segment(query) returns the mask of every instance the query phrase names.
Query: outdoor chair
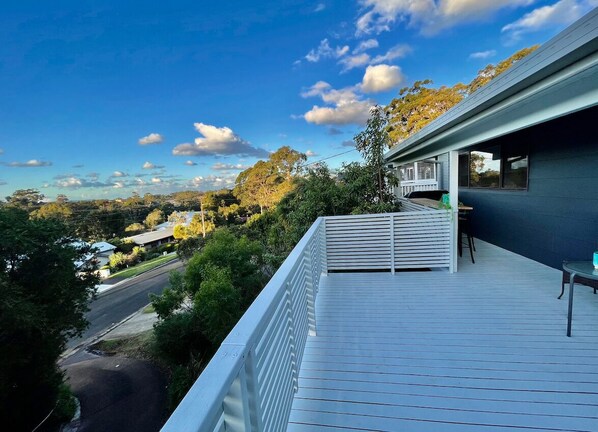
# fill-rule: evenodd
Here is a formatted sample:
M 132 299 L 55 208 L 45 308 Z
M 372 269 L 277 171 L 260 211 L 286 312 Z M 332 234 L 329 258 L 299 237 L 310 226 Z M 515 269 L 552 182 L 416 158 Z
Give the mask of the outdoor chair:
M 462 256 L 462 251 L 464 244 L 463 235 L 466 235 L 466 240 L 465 247 L 470 249 L 471 262 L 475 264 L 475 261 L 473 253 L 475 250 L 475 245 L 473 237 L 471 234 L 470 221 L 470 216 L 469 212 L 459 212 L 458 221 L 458 246 L 459 256 Z

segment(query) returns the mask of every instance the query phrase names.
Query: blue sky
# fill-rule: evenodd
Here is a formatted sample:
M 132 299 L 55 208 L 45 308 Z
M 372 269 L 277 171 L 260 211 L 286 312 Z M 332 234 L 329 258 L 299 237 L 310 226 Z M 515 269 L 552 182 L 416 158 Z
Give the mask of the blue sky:
M 310 1 L 278 0 L 209 2 L 65 1 L 43 2 L 23 1 L 0 2 L 0 196 L 4 197 L 21 188 L 39 188 L 50 200 L 62 192 L 72 199 L 125 197 L 134 192 L 166 193 L 186 189 L 204 190 L 232 186 L 238 172 L 284 144 L 306 153 L 315 161 L 352 150 L 346 143 L 361 129 L 372 103 L 387 104 L 401 88 L 417 80 L 431 78 L 436 85 L 470 81 L 485 64 L 497 62 L 521 48 L 544 42 L 597 5 L 598 0 L 328 0 Z M 360 158 L 355 150 L 327 160 L 332 166 Z

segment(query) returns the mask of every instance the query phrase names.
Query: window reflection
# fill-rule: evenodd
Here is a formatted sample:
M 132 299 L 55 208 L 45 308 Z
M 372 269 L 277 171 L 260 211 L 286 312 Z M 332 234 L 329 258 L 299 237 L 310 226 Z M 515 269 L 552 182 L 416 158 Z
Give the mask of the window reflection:
M 500 152 L 498 148 L 494 148 L 486 151 L 472 151 L 470 154 L 470 186 L 474 187 L 495 188 L 499 188 L 500 172 Z

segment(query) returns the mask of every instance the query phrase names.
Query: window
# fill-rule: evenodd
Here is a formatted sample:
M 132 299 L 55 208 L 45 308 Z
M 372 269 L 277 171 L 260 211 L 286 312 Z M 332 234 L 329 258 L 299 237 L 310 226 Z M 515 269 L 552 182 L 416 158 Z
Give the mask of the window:
M 434 180 L 435 178 L 435 165 L 434 163 L 426 162 L 419 162 L 417 163 L 418 175 L 418 179 L 421 180 Z
M 515 149 L 510 149 L 506 146 L 493 146 L 464 153 L 459 156 L 459 187 L 506 189 L 526 189 L 528 180 L 528 157 L 527 152 Z
M 414 164 L 409 164 L 400 167 L 400 180 L 403 181 L 411 181 L 415 179 L 415 175 Z
M 523 189 L 527 188 L 528 170 L 528 159 L 527 155 L 521 155 L 517 156 L 505 157 L 503 175 L 503 188 L 514 189 Z
M 499 187 L 500 182 L 500 163 L 501 165 L 500 151 L 500 147 L 494 147 L 483 151 L 474 151 L 470 152 L 470 187 L 496 188 Z

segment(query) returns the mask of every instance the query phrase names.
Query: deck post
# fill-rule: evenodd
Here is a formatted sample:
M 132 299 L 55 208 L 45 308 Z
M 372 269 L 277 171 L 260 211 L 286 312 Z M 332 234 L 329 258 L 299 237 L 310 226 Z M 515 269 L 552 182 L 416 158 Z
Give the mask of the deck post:
M 248 352 L 245 364 L 245 371 L 246 369 L 245 377 L 248 399 L 248 404 L 250 424 L 250 431 L 263 432 L 263 427 L 261 411 L 261 402 L 259 393 L 257 380 L 258 378 L 258 374 L 255 361 L 255 352 L 253 348 Z
M 458 168 L 459 170 L 458 159 L 459 156 L 458 151 L 453 150 L 449 152 L 449 190 L 451 211 L 450 256 L 449 272 L 452 273 L 457 272 L 458 268 L 458 241 L 461 241 L 458 237 Z

